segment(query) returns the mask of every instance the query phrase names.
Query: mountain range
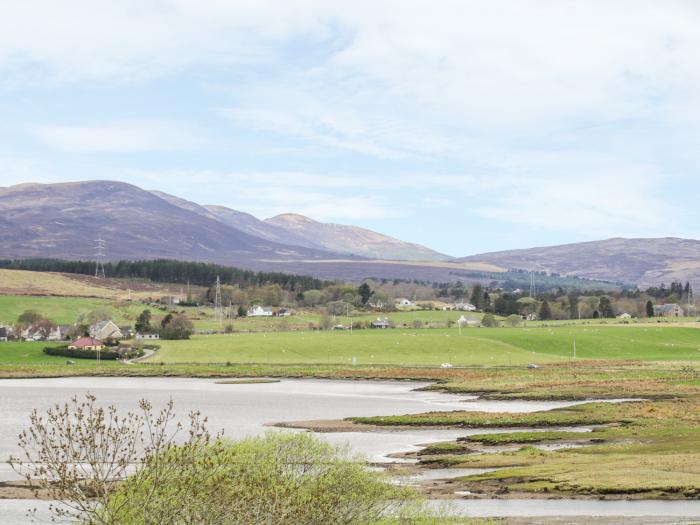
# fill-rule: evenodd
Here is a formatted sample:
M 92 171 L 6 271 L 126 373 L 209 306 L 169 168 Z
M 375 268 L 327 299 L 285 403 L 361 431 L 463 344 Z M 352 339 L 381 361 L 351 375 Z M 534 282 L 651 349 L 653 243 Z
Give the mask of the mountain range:
M 652 285 L 673 280 L 689 280 L 700 278 L 700 241 L 674 238 L 650 239 L 617 239 L 522 250 L 514 250 L 454 258 L 426 247 L 355 226 L 324 223 L 297 214 L 287 213 L 263 220 L 244 212 L 217 205 L 201 205 L 160 191 L 147 191 L 126 183 L 110 181 L 86 181 L 60 184 L 22 184 L 0 189 L 0 258 L 21 258 L 44 257 L 71 259 L 89 259 L 94 257 L 95 240 L 100 237 L 106 241 L 108 260 L 168 258 L 218 263 L 259 270 L 301 273 L 324 278 L 355 279 L 377 277 L 441 281 L 468 280 L 481 272 L 487 280 L 509 269 L 528 269 L 608 281 Z

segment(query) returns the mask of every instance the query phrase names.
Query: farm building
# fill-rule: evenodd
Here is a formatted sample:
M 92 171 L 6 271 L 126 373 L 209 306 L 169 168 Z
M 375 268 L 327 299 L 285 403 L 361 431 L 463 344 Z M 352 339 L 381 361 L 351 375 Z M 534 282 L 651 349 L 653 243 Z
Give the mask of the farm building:
M 470 303 L 466 302 L 455 303 L 455 310 L 464 311 L 475 311 L 477 310 L 476 306 Z
M 89 330 L 90 337 L 101 340 L 112 339 L 122 339 L 124 335 L 118 326 L 110 320 L 103 320 L 91 326 Z
M 396 305 L 402 307 L 411 307 L 416 306 L 416 303 L 406 298 L 398 298 L 394 301 Z
M 370 324 L 371 328 L 381 329 L 385 329 L 390 328 L 391 324 L 388 318 L 384 317 L 386 318 L 378 318 Z
M 659 317 L 683 317 L 684 313 L 683 309 L 680 305 L 673 303 L 675 304 L 654 305 L 654 316 Z
M 271 308 L 268 308 L 257 305 L 249 308 L 246 314 L 249 317 L 266 317 L 273 316 L 273 312 Z
M 627 320 L 632 318 L 632 314 L 631 316 L 630 314 L 625 312 L 618 315 L 617 314 L 617 319 L 623 319 Z
M 68 348 L 74 350 L 101 350 L 104 348 L 104 344 L 99 340 L 89 337 L 83 337 L 74 341 L 70 344 Z

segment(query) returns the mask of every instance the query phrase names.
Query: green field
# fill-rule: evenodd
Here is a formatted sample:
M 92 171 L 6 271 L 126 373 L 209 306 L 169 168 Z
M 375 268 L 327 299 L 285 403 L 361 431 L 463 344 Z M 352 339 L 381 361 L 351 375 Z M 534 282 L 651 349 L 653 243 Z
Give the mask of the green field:
M 118 324 L 132 324 L 137 315 L 145 308 L 143 304 L 138 303 L 116 302 L 104 299 L 72 297 L 47 297 L 25 296 L 0 296 L 0 324 L 12 324 L 24 310 L 35 310 L 58 324 L 72 324 L 80 314 L 86 314 L 93 310 L 104 309 L 111 313 L 113 320 Z
M 223 363 L 318 364 L 351 364 L 354 356 L 358 365 L 384 364 L 437 366 L 447 361 L 455 365 L 502 365 L 567 361 L 573 359 L 573 343 L 576 338 L 576 359 L 668 361 L 696 361 L 700 359 L 700 330 L 693 328 L 666 326 L 572 326 L 553 328 L 528 328 L 464 329 L 460 337 L 457 329 L 413 330 L 408 329 L 378 330 L 357 330 L 353 332 L 291 332 L 195 336 L 189 341 L 160 341 L 161 349 L 150 361 L 172 363 Z

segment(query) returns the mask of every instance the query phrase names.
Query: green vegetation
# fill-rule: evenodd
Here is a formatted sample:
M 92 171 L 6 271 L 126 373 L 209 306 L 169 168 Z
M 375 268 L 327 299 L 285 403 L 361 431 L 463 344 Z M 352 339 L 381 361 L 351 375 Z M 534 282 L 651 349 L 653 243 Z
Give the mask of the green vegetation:
M 511 444 L 527 444 L 557 441 L 588 440 L 598 441 L 604 439 L 599 436 L 597 432 L 576 432 L 554 431 L 538 431 L 536 432 L 517 432 L 498 434 L 481 434 L 466 436 L 459 440 L 463 442 L 476 443 L 493 446 Z
M 469 428 L 558 427 L 608 424 L 621 422 L 616 414 L 612 414 L 600 403 L 542 412 L 528 413 L 493 413 L 462 411 L 448 412 L 434 412 L 422 414 L 395 416 L 356 417 L 349 419 L 357 423 L 384 426 L 443 426 Z
M 95 310 L 106 310 L 116 324 L 133 324 L 136 317 L 144 307 L 138 303 L 115 302 L 104 299 L 98 299 L 78 297 L 46 297 L 24 296 L 0 296 L 0 324 L 12 324 L 23 311 L 30 310 L 35 310 L 44 317 L 50 319 L 58 324 L 73 324 L 81 314 L 86 315 Z
M 194 336 L 188 341 L 163 341 L 161 351 L 150 361 L 172 363 L 226 363 L 331 364 L 350 365 L 354 356 L 357 364 L 423 365 L 438 366 L 444 362 L 460 365 L 520 365 L 530 363 L 555 363 L 572 360 L 575 337 L 577 360 L 697 361 L 700 357 L 700 329 L 669 326 L 635 327 L 573 326 L 569 327 L 535 328 L 463 329 L 461 337 L 456 328 L 445 330 L 404 329 L 400 330 L 366 330 L 350 332 L 288 332 L 257 334 L 238 333 L 228 335 Z

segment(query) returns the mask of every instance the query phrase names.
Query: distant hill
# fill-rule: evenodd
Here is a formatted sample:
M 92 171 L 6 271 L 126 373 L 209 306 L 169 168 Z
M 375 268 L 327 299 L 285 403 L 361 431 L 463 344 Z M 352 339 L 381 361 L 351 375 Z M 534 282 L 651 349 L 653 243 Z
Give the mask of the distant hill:
M 354 226 L 318 222 L 302 215 L 287 213 L 264 220 L 266 224 L 274 226 L 287 232 L 295 239 L 301 239 L 306 242 L 306 246 L 322 249 L 339 253 L 357 255 L 375 259 L 421 261 L 444 261 L 450 257 L 423 246 L 399 240 L 370 230 Z
M 617 282 L 635 283 L 641 286 L 649 286 L 664 283 L 668 284 L 673 281 L 700 280 L 700 241 L 676 238 L 642 238 L 636 239 L 614 238 L 608 240 L 526 249 L 487 253 L 456 259 L 461 262 L 478 262 L 487 263 L 506 268 L 530 269 L 560 273 L 566 275 Z
M 374 260 L 352 254 L 345 250 L 341 253 L 317 247 L 323 243 L 312 243 L 305 232 L 299 233 L 259 220 L 251 215 L 218 206 L 204 206 L 160 192 L 149 192 L 132 185 L 113 181 L 86 181 L 58 184 L 23 184 L 0 189 L 0 258 L 57 258 L 71 260 L 94 259 L 95 238 L 101 237 L 107 242 L 107 256 L 110 261 L 165 258 L 181 260 L 209 262 L 255 270 L 294 273 L 328 279 L 342 279 L 353 280 L 370 277 L 447 281 L 454 280 L 453 271 L 500 272 L 500 268 L 490 265 L 467 263 L 452 265 L 445 262 L 420 263 L 413 261 Z M 396 246 L 416 246 L 370 232 L 375 240 L 385 239 L 388 243 L 387 255 L 397 254 Z M 419 247 L 419 254 L 428 253 L 427 248 Z M 373 249 L 378 253 L 379 245 L 375 243 Z M 354 236 L 348 243 L 356 243 Z
M 50 257 L 74 259 L 92 258 L 94 251 L 94 240 L 100 236 L 106 240 L 110 257 L 114 259 L 155 258 L 172 258 L 237 263 L 263 258 L 276 259 L 326 259 L 330 254 L 308 249 L 266 241 L 231 228 L 217 220 L 173 204 L 149 192 L 125 183 L 106 181 L 82 182 L 45 185 L 41 184 L 26 184 L 0 189 L 0 215 L 3 219 L 3 226 L 0 230 L 0 254 L 4 257 Z
M 450 257 L 418 244 L 406 242 L 374 231 L 354 226 L 319 222 L 305 216 L 291 213 L 282 214 L 263 221 L 250 214 L 222 206 L 214 205 L 201 206 L 195 203 L 161 192 L 155 191 L 151 192 L 177 206 L 220 221 L 238 230 L 266 240 L 345 255 L 353 255 L 373 259 L 419 261 L 446 261 Z

